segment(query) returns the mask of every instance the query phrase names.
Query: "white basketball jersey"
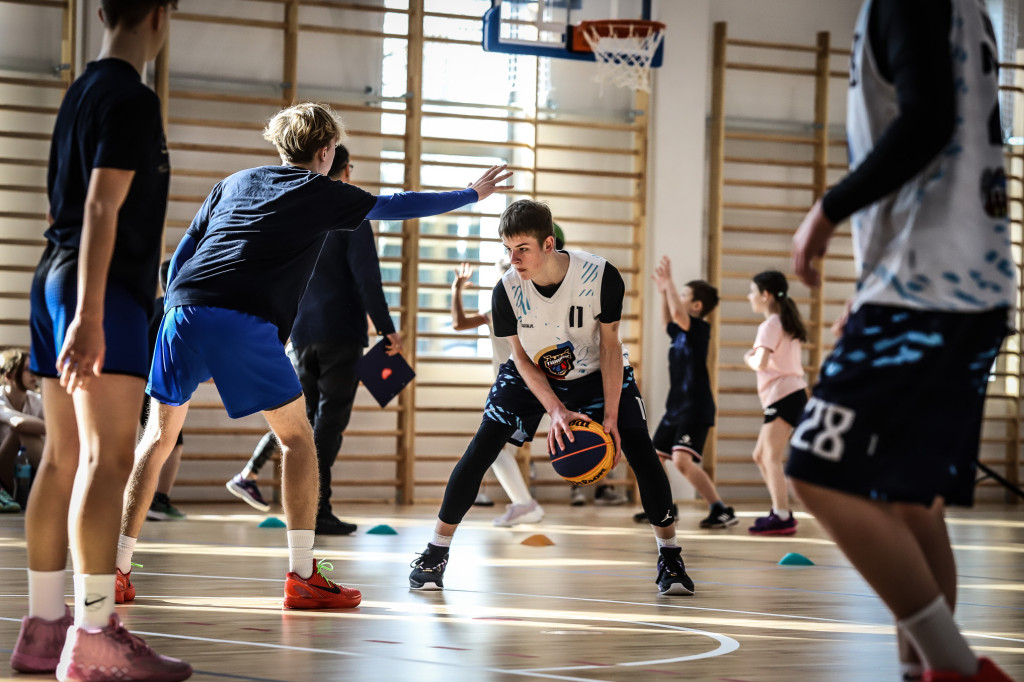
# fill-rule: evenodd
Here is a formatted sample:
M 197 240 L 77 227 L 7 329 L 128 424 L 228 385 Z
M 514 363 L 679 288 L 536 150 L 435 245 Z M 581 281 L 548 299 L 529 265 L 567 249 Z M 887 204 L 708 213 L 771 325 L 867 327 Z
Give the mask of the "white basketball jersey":
M 940 154 L 897 191 L 851 216 L 858 281 L 855 309 L 866 303 L 894 305 L 912 308 L 970 312 L 1014 305 L 1015 277 L 1006 214 L 1006 182 L 998 109 L 997 50 L 991 25 L 982 0 L 953 0 L 950 39 L 957 119 L 952 138 Z M 879 73 L 869 41 L 868 19 L 872 0 L 866 0 L 859 16 L 853 40 L 847 126 L 851 170 L 857 167 L 873 148 L 876 140 L 898 114 L 896 90 Z
M 578 251 L 567 251 L 570 261 L 566 276 L 552 297 L 548 298 L 540 294 L 531 280 L 523 281 L 513 267 L 503 276 L 502 281 L 517 320 L 517 335 L 527 355 L 550 379 L 573 380 L 600 371 L 600 321 L 596 318 L 601 312 L 601 290 L 606 260 L 598 256 Z M 623 347 L 624 366 L 628 366 L 628 354 Z

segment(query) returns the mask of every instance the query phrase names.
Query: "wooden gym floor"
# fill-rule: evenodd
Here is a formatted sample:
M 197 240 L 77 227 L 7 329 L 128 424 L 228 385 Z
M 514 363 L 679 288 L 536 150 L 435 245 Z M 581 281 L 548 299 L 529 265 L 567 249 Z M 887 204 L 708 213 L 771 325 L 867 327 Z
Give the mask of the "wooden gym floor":
M 543 524 L 502 530 L 490 525 L 500 508 L 473 508 L 456 539 L 442 592 L 416 593 L 408 591 L 408 564 L 429 539 L 436 507 L 354 506 L 338 515 L 361 526 L 354 536 L 318 539 L 318 556 L 334 563 L 333 577 L 364 592 L 359 609 L 331 612 L 281 611 L 282 576 L 287 569 L 284 529 L 258 529 L 263 516 L 240 504 L 186 506 L 188 521 L 147 523 L 136 553 L 136 602 L 117 609 L 124 621 L 162 653 L 188 659 L 196 669 L 195 680 L 445 680 L 705 680 L 727 682 L 898 680 L 893 628 L 886 610 L 809 516 L 799 515 L 799 533 L 793 538 L 750 538 L 745 529 L 761 509 L 743 508 L 740 526 L 724 531 L 697 531 L 703 510 L 693 506 L 682 509 L 679 538 L 698 593 L 692 597 L 660 597 L 653 586 L 655 547 L 649 528 L 632 522 L 633 507 L 547 505 Z M 1017 679 L 1024 680 L 1024 591 L 1020 568 L 1024 555 L 1024 520 L 1018 508 L 990 506 L 950 513 L 950 525 L 959 564 L 960 590 L 957 614 L 975 650 L 992 658 Z M 0 515 L 0 654 L 8 656 L 27 607 L 23 516 Z M 780 567 L 776 562 L 789 551 L 812 558 L 814 567 Z M 535 532 L 552 539 L 554 546 L 525 546 L 521 541 Z M 392 525 L 398 535 L 366 534 L 376 524 Z M 4 661 L 0 679 L 34 679 L 12 674 Z

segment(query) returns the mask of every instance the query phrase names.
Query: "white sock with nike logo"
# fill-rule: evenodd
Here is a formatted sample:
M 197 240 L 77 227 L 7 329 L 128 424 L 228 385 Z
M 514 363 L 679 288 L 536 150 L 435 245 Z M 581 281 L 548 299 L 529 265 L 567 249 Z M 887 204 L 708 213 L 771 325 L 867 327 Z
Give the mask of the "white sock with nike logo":
M 80 574 L 76 573 L 73 577 L 75 592 L 75 627 L 103 628 L 109 624 L 110 616 L 115 612 L 115 574 Z

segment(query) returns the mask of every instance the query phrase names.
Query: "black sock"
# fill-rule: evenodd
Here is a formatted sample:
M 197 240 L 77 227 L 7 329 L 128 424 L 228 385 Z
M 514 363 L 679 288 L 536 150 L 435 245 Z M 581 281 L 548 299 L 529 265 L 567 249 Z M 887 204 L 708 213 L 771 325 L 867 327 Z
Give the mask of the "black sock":
M 717 501 L 712 503 L 710 507 L 710 512 L 721 512 L 725 511 L 726 507 L 722 501 Z

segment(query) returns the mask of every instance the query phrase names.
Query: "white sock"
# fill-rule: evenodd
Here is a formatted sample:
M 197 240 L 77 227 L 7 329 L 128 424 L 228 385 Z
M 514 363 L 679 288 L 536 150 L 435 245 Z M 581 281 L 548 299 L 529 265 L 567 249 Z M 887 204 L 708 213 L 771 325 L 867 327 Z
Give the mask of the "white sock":
M 898 621 L 897 625 L 913 644 L 927 670 L 950 671 L 970 676 L 976 673 L 979 665 L 976 657 L 959 631 L 944 597 L 940 595 L 931 603 L 915 614 Z
M 116 568 L 126 575 L 130 572 L 132 567 L 131 562 L 137 541 L 137 538 L 120 535 L 118 539 L 116 562 Z
M 783 521 L 788 521 L 791 516 L 791 511 L 787 509 L 783 510 L 775 509 L 773 507 L 772 512 L 777 516 Z
M 314 561 L 313 547 L 315 538 L 315 530 L 288 530 L 287 535 L 289 554 L 289 570 L 297 574 L 305 580 L 312 576 L 314 569 L 313 565 Z
M 507 446 L 499 454 L 491 469 L 513 504 L 525 505 L 529 503 L 532 499 L 515 458 Z
M 453 539 L 453 536 L 444 536 L 439 534 L 435 531 L 433 538 L 430 542 L 435 546 L 444 547 L 450 547 L 451 543 Z
M 675 535 L 669 538 L 662 538 L 656 535 L 655 536 L 659 550 L 664 547 L 678 547 L 677 541 Z
M 64 592 L 65 588 L 65 571 L 34 571 L 29 568 L 28 573 L 29 599 L 29 615 L 47 620 L 56 620 L 64 617 L 66 608 Z
M 912 663 L 900 662 L 901 681 L 920 681 L 923 677 L 924 667 L 918 663 Z
M 115 612 L 115 574 L 79 574 L 75 573 L 73 577 L 75 589 L 75 627 L 103 628 L 109 625 L 110 616 Z

